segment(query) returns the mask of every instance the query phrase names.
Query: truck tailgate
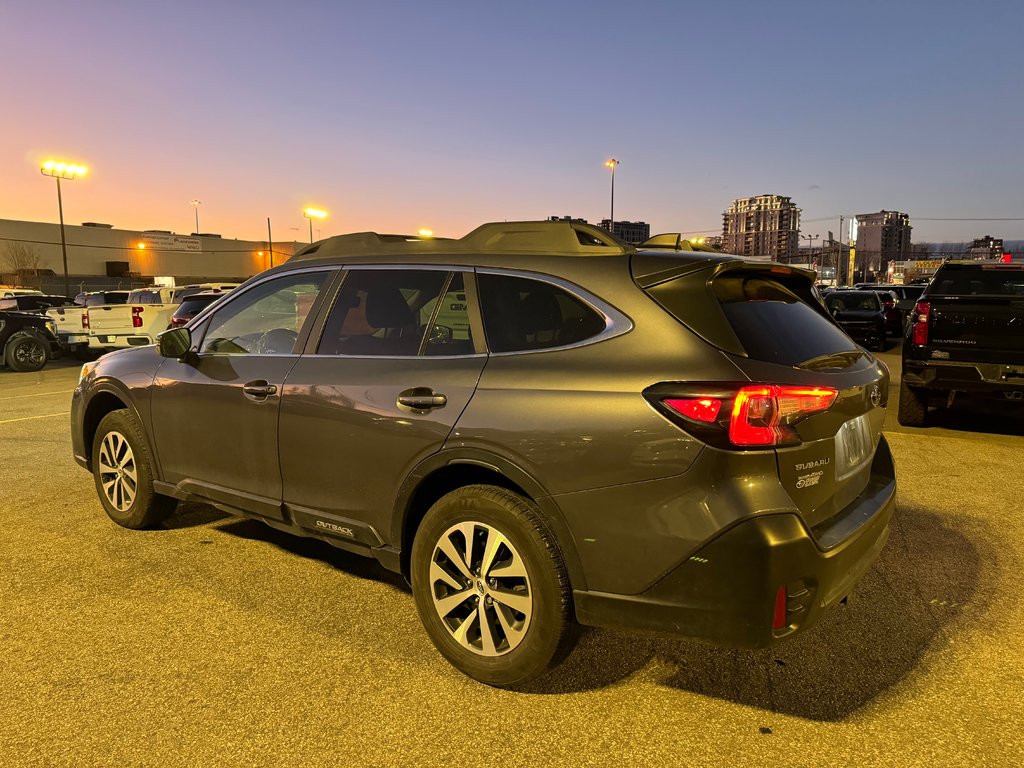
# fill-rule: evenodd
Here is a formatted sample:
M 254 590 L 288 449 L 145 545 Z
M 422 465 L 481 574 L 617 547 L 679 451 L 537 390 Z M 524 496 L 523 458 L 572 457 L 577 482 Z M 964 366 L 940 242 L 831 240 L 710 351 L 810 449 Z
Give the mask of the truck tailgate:
M 946 351 L 950 360 L 968 360 L 976 362 L 1024 363 L 1024 297 L 984 297 L 978 296 L 950 298 L 936 296 L 931 299 L 929 338 L 930 346 Z
M 130 334 L 134 332 L 133 321 L 133 307 L 130 305 L 95 306 L 88 309 L 89 328 L 92 335 L 121 334 Z

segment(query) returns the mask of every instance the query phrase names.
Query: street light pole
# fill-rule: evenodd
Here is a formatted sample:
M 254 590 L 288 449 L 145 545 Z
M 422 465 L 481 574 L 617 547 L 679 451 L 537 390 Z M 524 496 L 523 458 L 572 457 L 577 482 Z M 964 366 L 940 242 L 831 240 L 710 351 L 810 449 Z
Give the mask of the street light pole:
M 313 226 L 312 221 L 314 218 L 322 220 L 327 216 L 326 212 L 322 210 L 310 207 L 305 209 L 303 212 L 303 216 L 309 220 L 309 231 L 310 243 L 313 243 Z
M 73 180 L 78 176 L 84 175 L 87 169 L 83 166 L 47 160 L 40 169 L 41 174 L 55 179 L 57 188 L 62 256 L 64 280 L 64 296 L 70 296 L 70 285 L 66 244 L 65 228 L 63 216 L 61 185 L 61 179 Z
M 201 206 L 201 201 L 197 199 L 189 200 L 189 204 L 194 208 L 195 216 L 195 234 L 198 235 L 200 231 L 199 229 L 198 208 L 200 204 Z
M 612 158 L 605 162 L 605 166 L 611 168 L 611 189 L 610 208 L 609 231 L 614 235 L 614 183 L 616 166 L 621 163 L 617 159 Z
M 820 234 L 815 235 L 800 235 L 801 239 L 808 240 L 809 252 L 808 256 L 810 264 L 813 256 L 813 242 L 820 238 Z

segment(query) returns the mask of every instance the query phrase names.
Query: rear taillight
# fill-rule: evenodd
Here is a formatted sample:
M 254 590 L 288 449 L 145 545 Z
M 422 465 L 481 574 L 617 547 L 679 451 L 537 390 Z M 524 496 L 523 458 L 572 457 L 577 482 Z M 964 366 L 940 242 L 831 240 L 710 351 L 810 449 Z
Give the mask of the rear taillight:
M 717 420 L 722 404 L 721 399 L 711 398 L 701 398 L 697 399 L 683 398 L 669 398 L 663 401 L 669 407 L 684 416 L 695 420 L 707 423 L 713 423 Z
M 768 385 L 764 386 L 745 387 L 738 392 L 733 404 L 728 436 L 732 443 L 739 446 L 768 446 L 792 444 L 801 442 L 791 426 L 808 415 L 828 410 L 839 393 L 834 389 Z
M 138 306 L 134 306 L 131 308 L 132 314 L 132 326 L 135 328 L 139 328 L 143 326 L 143 322 L 141 314 L 144 310 L 144 307 Z
M 778 385 L 758 385 L 738 386 L 734 389 L 695 394 L 691 396 L 661 395 L 663 390 L 673 385 L 657 385 L 645 393 L 648 399 L 679 424 L 702 439 L 722 447 L 768 447 L 799 444 L 800 439 L 794 428 L 795 424 L 811 415 L 826 411 L 832 406 L 838 394 L 837 390 L 829 387 L 813 387 Z
M 889 300 L 885 300 L 881 303 L 886 310 L 892 310 L 895 306 L 895 302 Z
M 81 317 L 81 324 L 83 329 L 86 330 L 90 329 L 90 324 L 89 317 L 87 312 L 82 312 Z
M 930 304 L 926 301 L 921 301 L 916 304 L 915 309 L 915 321 L 912 330 L 912 342 L 916 345 L 924 345 L 928 343 L 928 323 L 930 312 Z

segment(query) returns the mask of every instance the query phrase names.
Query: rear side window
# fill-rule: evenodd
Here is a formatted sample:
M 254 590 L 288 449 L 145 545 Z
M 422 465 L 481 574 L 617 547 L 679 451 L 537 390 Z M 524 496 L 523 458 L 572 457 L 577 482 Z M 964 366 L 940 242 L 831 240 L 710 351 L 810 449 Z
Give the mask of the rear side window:
M 713 281 L 714 293 L 728 321 L 749 357 L 758 360 L 786 365 L 795 365 L 817 357 L 857 349 L 856 345 L 844 332 L 779 282 L 764 275 L 722 275 Z
M 990 268 L 980 267 L 942 269 L 937 273 L 927 291 L 929 296 L 943 295 L 960 296 L 1024 296 L 1024 270 L 995 267 Z
M 505 275 L 478 274 L 481 304 L 488 346 L 492 352 L 511 352 L 554 348 L 582 342 L 599 334 L 606 329 L 607 323 L 604 316 L 575 296 L 555 285 L 538 280 Z

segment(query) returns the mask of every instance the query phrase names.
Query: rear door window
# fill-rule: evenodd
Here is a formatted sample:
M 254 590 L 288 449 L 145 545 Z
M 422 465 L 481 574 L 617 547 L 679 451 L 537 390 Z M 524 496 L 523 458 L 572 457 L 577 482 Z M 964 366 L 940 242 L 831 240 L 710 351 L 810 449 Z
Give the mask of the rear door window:
M 398 357 L 419 355 L 425 340 L 427 347 L 463 342 L 471 352 L 472 340 L 468 331 L 468 320 L 462 321 L 465 306 L 452 308 L 458 301 L 450 295 L 450 290 L 442 294 L 449 282 L 449 272 L 442 270 L 410 269 L 349 269 L 326 322 L 316 354 L 325 355 L 377 356 Z M 441 320 L 436 320 L 443 305 L 447 315 Z M 444 331 L 437 330 L 437 324 L 448 321 Z M 453 351 L 434 354 L 458 354 Z

